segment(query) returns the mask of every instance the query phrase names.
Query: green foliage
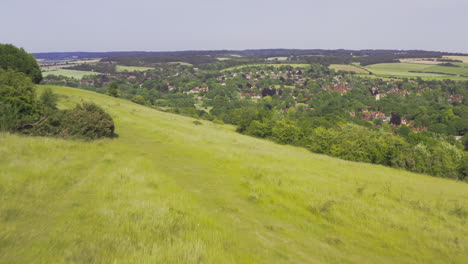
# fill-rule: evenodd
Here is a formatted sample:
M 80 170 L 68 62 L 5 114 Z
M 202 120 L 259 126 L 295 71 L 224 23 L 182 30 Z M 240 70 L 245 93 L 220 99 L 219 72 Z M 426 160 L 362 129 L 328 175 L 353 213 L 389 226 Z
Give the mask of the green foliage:
M 47 108 L 54 109 L 58 108 L 57 107 L 58 97 L 57 95 L 53 93 L 52 89 L 48 88 L 45 88 L 40 97 L 40 102 L 43 103 L 41 104 Z
M 91 139 L 95 139 L 103 137 L 110 137 L 114 136 L 114 130 L 115 128 L 114 123 L 110 115 L 105 112 L 101 107 L 93 103 L 82 103 L 84 104 L 79 104 L 73 109 L 65 111 L 62 126 L 65 135 L 81 137 Z
M 0 68 L 0 103 L 5 105 L 9 105 L 14 108 L 22 115 L 27 115 L 33 113 L 36 109 L 36 96 L 34 86 L 30 79 L 23 73 L 17 72 L 10 70 L 5 71 Z
M 136 103 L 138 104 L 145 105 L 146 103 L 146 101 L 144 97 L 140 95 L 137 95 L 133 97 L 131 101 Z
M 19 113 L 18 108 L 13 105 L 1 102 L 0 103 L 0 132 L 3 131 L 7 131 L 14 132 L 17 127 L 23 116 Z
M 245 132 L 245 134 L 258 137 L 263 138 L 267 137 L 271 135 L 271 128 L 267 125 L 257 120 L 253 120 L 249 125 Z
M 294 144 L 298 143 L 298 142 L 301 137 L 299 128 L 294 123 L 286 121 L 277 121 L 275 125 L 273 126 L 272 131 L 272 138 L 276 141 L 282 144 Z
M 111 117 L 101 108 L 95 104 L 85 103 L 70 110 L 58 110 L 56 106 L 58 100 L 58 96 L 52 92 L 50 88 L 43 91 L 38 100 L 36 94 L 34 85 L 28 77 L 23 73 L 0 69 L 0 131 L 20 132 L 25 134 L 45 136 L 76 137 L 80 137 L 90 139 L 94 139 L 102 137 L 110 137 L 114 135 L 114 124 Z
M 120 94 L 119 89 L 117 83 L 113 82 L 110 86 L 108 90 L 108 95 L 109 95 L 113 97 L 120 97 Z
M 34 83 L 38 83 L 42 80 L 42 76 L 41 71 L 37 62 L 35 58 L 31 54 L 27 53 L 24 49 L 16 47 L 10 44 L 0 44 L 0 67 L 6 70 L 9 69 L 16 71 L 21 72 L 29 76 Z

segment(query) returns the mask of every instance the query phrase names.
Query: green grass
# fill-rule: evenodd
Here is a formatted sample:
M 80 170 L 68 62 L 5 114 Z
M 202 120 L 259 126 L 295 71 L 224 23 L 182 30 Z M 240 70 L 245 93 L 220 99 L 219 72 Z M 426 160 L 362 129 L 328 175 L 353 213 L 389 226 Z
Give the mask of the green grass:
M 71 107 L 82 100 L 96 102 L 112 115 L 116 124 L 117 138 L 89 142 L 0 134 L 0 263 L 306 263 L 465 263 L 468 256 L 468 184 L 367 164 L 344 161 L 311 153 L 301 148 L 280 145 L 235 133 L 230 128 L 203 121 L 201 125 L 186 117 L 160 112 L 120 99 L 72 88 L 51 87 L 61 95 L 60 108 Z
M 425 64 L 415 63 L 383 63 L 370 65 L 363 67 L 376 75 L 384 77 L 404 77 L 402 78 L 420 77 L 424 79 L 443 79 L 464 80 L 468 80 L 468 77 L 462 77 L 464 76 L 468 76 L 468 68 L 458 67 L 451 67 L 436 65 Z
M 368 74 L 369 72 L 363 68 L 354 65 L 338 64 L 332 64 L 328 67 L 331 69 L 333 69 L 337 71 L 344 71 L 353 72 L 357 73 Z
M 50 69 L 52 70 L 48 70 L 42 71 L 42 75 L 45 77 L 48 75 L 54 75 L 58 76 L 60 75 L 68 77 L 78 79 L 76 80 L 81 80 L 84 76 L 89 75 L 95 75 L 100 74 L 100 73 L 88 71 L 83 71 L 64 69 Z
M 150 70 L 154 70 L 154 68 L 150 67 L 132 66 L 117 65 L 116 67 L 116 71 L 118 72 L 122 72 L 126 71 L 131 72 L 140 72 Z
M 193 64 L 192 64 L 185 62 L 169 62 L 166 64 L 179 65 L 191 67 L 193 67 Z

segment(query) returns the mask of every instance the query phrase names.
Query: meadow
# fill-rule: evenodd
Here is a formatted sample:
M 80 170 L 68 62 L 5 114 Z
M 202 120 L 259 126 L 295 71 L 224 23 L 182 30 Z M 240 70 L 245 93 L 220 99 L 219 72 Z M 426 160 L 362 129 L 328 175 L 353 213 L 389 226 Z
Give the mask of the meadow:
M 73 88 L 51 87 L 60 97 L 60 108 L 70 108 L 80 101 L 92 101 L 102 106 L 115 119 L 117 138 L 92 141 L 66 140 L 55 138 L 31 137 L 0 133 L 0 263 L 306 263 L 466 263 L 468 256 L 468 184 L 364 163 L 350 162 L 311 153 L 301 148 L 281 145 L 235 133 L 231 127 L 154 110 L 128 101 Z
M 136 66 L 132 66 L 116 65 L 116 72 L 122 72 L 126 71 L 131 72 L 141 72 L 149 70 L 154 70 L 154 68 L 152 67 L 146 67 Z
M 468 63 L 468 56 L 444 56 L 442 57 L 454 60 L 460 60 L 464 62 L 464 63 Z
M 179 61 L 181 62 L 169 62 L 166 64 L 174 65 L 178 65 L 190 67 L 193 67 L 193 64 L 185 62 Z
M 74 78 L 78 80 L 81 80 L 84 76 L 89 75 L 96 75 L 101 74 L 97 72 L 87 71 L 72 70 L 66 69 L 51 69 L 49 70 L 44 70 L 43 69 L 42 74 L 45 78 L 48 75 L 54 75 L 58 76 L 60 75 L 65 76 L 70 78 Z
M 420 77 L 424 79 L 441 79 L 464 80 L 468 80 L 468 72 L 468 68 L 462 67 L 452 67 L 436 65 L 417 63 L 381 63 L 365 66 L 364 68 L 376 75 L 384 77 Z

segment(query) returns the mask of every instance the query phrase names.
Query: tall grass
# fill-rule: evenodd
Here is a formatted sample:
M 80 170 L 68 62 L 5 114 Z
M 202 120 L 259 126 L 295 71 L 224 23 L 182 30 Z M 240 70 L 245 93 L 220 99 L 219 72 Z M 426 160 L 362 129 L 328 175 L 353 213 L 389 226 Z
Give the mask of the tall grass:
M 54 91 L 62 95 L 60 106 L 70 108 L 82 100 L 96 102 L 112 115 L 119 137 L 88 142 L 22 136 L 0 133 L 0 263 L 465 263 L 468 256 L 468 184 L 367 164 L 344 161 L 312 153 L 300 148 L 276 145 L 270 142 L 241 135 L 223 126 L 203 121 L 196 126 L 190 118 L 159 112 L 127 101 L 76 89 L 53 87 Z

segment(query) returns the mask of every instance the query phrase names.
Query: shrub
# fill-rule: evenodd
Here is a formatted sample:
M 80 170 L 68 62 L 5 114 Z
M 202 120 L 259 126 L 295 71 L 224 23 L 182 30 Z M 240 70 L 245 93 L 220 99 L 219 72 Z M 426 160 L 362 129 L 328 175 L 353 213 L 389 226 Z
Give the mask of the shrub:
M 13 132 L 16 128 L 18 125 L 19 121 L 21 118 L 21 116 L 18 110 L 15 106 L 0 101 L 0 131 L 6 131 Z
M 292 144 L 297 143 L 300 138 L 301 137 L 299 128 L 294 124 L 290 122 L 282 121 L 277 121 L 275 125 L 272 129 L 272 136 L 275 141 L 282 144 Z
M 93 103 L 84 103 L 77 105 L 73 110 L 65 110 L 62 123 L 62 130 L 61 134 L 65 136 L 75 136 L 93 139 L 104 137 L 113 137 L 115 128 L 114 123 L 110 115 L 105 112 L 102 108 Z
M 24 74 L 19 72 L 15 72 L 11 70 L 3 71 L 5 70 L 0 69 L 0 103 L 11 106 L 17 110 L 19 114 L 23 115 L 27 115 L 31 114 L 35 111 L 37 107 L 36 102 L 36 97 L 34 85 L 28 77 Z
M 144 97 L 140 95 L 137 95 L 133 97 L 131 101 L 138 104 L 145 105 L 146 103 L 146 101 Z M 115 95 L 114 97 L 116 97 Z

